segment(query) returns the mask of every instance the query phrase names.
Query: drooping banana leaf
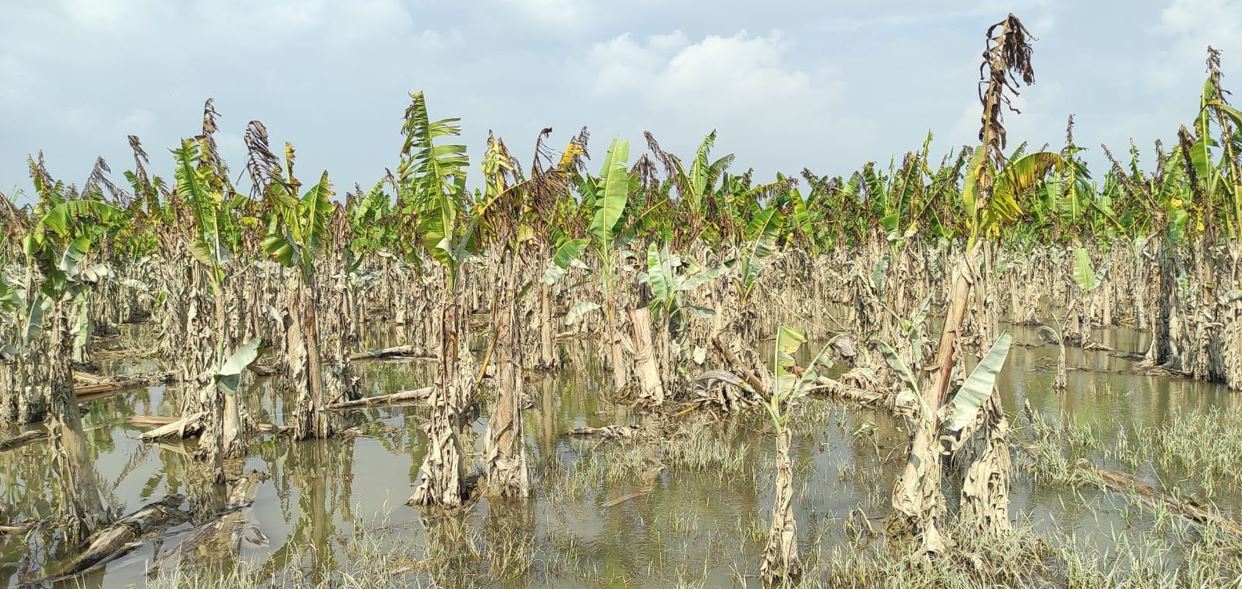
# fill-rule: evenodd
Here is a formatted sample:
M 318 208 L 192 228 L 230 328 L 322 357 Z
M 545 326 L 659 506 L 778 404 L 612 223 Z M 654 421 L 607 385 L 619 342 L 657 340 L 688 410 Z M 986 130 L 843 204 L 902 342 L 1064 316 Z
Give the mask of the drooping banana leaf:
M 74 360 L 80 362 L 85 361 L 85 355 L 92 333 L 92 324 L 90 317 L 89 297 L 86 290 L 75 296 L 74 303 L 75 323 L 70 332 L 74 337 L 72 352 Z
M 963 207 L 972 222 L 976 218 L 979 208 L 979 181 L 984 172 L 983 168 L 986 163 L 984 157 L 986 149 L 977 146 L 973 151 L 968 165 L 963 183 L 962 194 Z
M 1012 342 L 1012 335 L 1006 331 L 999 336 L 983 359 L 975 368 L 954 396 L 948 407 L 945 427 L 950 431 L 957 432 L 974 422 L 980 408 L 993 393 L 997 377 L 1004 365 Z
M 678 288 L 682 292 L 690 292 L 718 277 L 722 274 L 724 269 L 720 267 L 714 268 L 707 268 L 694 271 L 682 279 Z
M 564 276 L 571 265 L 576 262 L 582 251 L 589 242 L 587 239 L 571 239 L 561 243 L 553 257 L 546 266 L 542 279 L 545 284 L 552 285 L 560 281 Z
M 0 274 L 0 310 L 12 311 L 22 306 L 22 299 L 16 288 L 9 284 L 5 277 Z
M 806 335 L 801 331 L 783 325 L 778 328 L 775 343 L 775 352 L 776 354 L 775 367 L 780 368 L 784 368 L 793 365 L 794 361 L 793 355 L 807 340 Z
M 592 312 L 597 311 L 601 308 L 598 303 L 591 301 L 582 301 L 573 305 L 566 314 L 565 320 L 567 324 L 577 324 L 583 317 Z
M 877 346 L 883 354 L 889 366 L 902 380 L 915 395 L 921 395 L 917 379 L 912 371 L 899 356 L 895 349 L 885 342 L 881 341 L 876 341 L 872 343 Z
M 1064 165 L 1065 161 L 1060 154 L 1049 152 L 1035 152 L 1010 161 L 998 174 L 994 183 L 991 199 L 985 205 L 990 221 L 1014 221 L 1021 213 L 1022 208 L 1018 199 L 1027 191 L 1031 189 L 1053 168 Z
M 676 296 L 677 280 L 667 256 L 667 249 L 662 256 L 660 249 L 653 241 L 648 248 L 646 262 L 647 266 L 646 275 L 646 281 L 650 286 L 655 304 L 668 304 Z
M 240 383 L 240 376 L 243 371 L 258 358 L 263 338 L 254 338 L 235 351 L 222 365 L 216 374 L 216 385 L 224 393 L 228 395 L 236 394 Z
M 325 234 L 325 228 L 327 221 L 333 210 L 333 206 L 330 200 L 334 193 L 327 171 L 323 171 L 319 183 L 308 189 L 301 199 L 302 226 L 306 228 L 306 234 L 304 238 L 304 248 L 316 253 Z
M 22 330 L 21 344 L 23 348 L 29 347 L 42 333 L 45 310 L 44 306 L 46 302 L 44 298 L 39 296 L 34 296 L 30 303 L 25 323 Z
M 751 224 L 756 226 L 755 239 L 749 246 L 748 251 L 741 258 L 739 268 L 739 289 L 744 300 L 756 284 L 759 276 L 767 266 L 770 259 L 777 251 L 776 238 L 783 220 L 779 212 L 774 209 L 769 209 L 760 213 Z
M 49 210 L 40 220 L 35 229 L 36 233 L 45 228 L 63 237 L 67 237 L 71 233 L 74 223 L 80 220 L 89 219 L 102 225 L 114 224 L 123 219 L 125 214 L 122 210 L 104 202 L 91 200 L 70 200 L 57 205 Z
M 1073 267 L 1072 272 L 1075 283 L 1085 292 L 1090 292 L 1099 287 L 1101 280 L 1092 267 L 1088 253 L 1085 248 L 1080 247 L 1075 249 Z

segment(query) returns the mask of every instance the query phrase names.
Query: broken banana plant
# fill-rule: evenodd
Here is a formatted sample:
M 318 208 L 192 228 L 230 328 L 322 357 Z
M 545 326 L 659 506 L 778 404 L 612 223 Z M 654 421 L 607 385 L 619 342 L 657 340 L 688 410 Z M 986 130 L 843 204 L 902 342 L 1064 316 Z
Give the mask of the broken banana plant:
M 954 395 L 951 402 L 934 416 L 915 375 L 890 346 L 879 343 L 892 369 L 904 384 L 913 403 L 912 427 L 917 428 L 908 463 L 893 492 L 893 508 L 912 522 L 921 536 L 924 551 L 933 554 L 944 550 L 945 543 L 937 528 L 942 500 L 939 477 L 943 455 L 953 457 L 957 463 L 967 465 L 961 492 L 960 511 L 981 533 L 1008 529 L 1008 481 L 1010 474 L 1010 456 L 1005 438 L 1009 428 L 994 384 L 1007 356 L 1013 336 L 1004 331 Z M 929 472 L 937 475 L 935 487 L 928 486 Z M 932 439 L 931 443 L 920 445 L 920 439 Z

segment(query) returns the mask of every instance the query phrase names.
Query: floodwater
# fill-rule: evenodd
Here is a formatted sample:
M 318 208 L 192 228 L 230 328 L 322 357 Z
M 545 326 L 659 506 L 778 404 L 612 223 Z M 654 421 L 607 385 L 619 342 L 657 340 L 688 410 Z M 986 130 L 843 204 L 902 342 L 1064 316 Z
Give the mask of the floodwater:
M 289 443 L 284 437 L 263 435 L 254 440 L 244 467 L 265 477 L 254 487 L 251 507 L 227 514 L 223 528 L 211 533 L 209 516 L 175 527 L 104 568 L 71 581 L 67 586 L 108 587 L 144 584 L 153 575 L 182 566 L 247 564 L 265 576 L 296 566 L 307 580 L 325 580 L 381 553 L 409 555 L 384 564 L 416 584 L 447 586 L 597 586 L 756 585 L 772 492 L 771 444 L 760 414 L 689 426 L 665 446 L 572 439 L 563 434 L 570 428 L 632 422 L 639 418 L 600 397 L 608 378 L 584 371 L 538 376 L 525 387 L 531 403 L 524 415 L 534 498 L 525 506 L 495 506 L 482 500 L 462 516 L 427 518 L 406 505 L 423 456 L 420 407 L 391 407 L 352 412 L 353 434 L 324 442 Z M 1184 379 L 1136 374 L 1123 354 L 1144 352 L 1147 336 L 1125 328 L 1097 331 L 1097 340 L 1119 352 L 1069 350 L 1069 387 L 1062 393 L 1052 389 L 1058 350 L 1040 342 L 1034 330 L 1014 327 L 1015 343 L 999 384 L 1015 430 L 1024 422 L 1017 414 L 1025 402 L 1051 422 L 1071 423 L 1101 432 L 1106 447 L 1182 416 L 1235 406 L 1237 397 L 1221 387 Z M 892 483 L 903 464 L 905 436 L 888 415 L 821 400 L 805 400 L 794 414 L 797 516 L 802 554 L 827 554 L 864 520 L 881 527 Z M 188 458 L 195 442 L 145 444 L 125 421 L 129 415 L 174 415 L 181 390 L 155 386 L 91 402 L 84 418 L 107 506 L 121 515 L 174 492 L 215 511 L 223 507 L 225 492 L 202 482 Z M 1106 544 L 1123 522 L 1103 492 L 1041 484 L 1019 473 L 1012 484 L 1011 516 L 1030 520 L 1040 534 L 1071 533 L 1083 541 Z M 49 467 L 48 443 L 38 442 L 0 455 L 0 524 L 52 516 L 63 494 Z M 72 550 L 48 543 L 51 534 L 0 535 L 0 583 L 13 586 L 47 576 Z M 429 368 L 418 362 L 376 362 L 359 367 L 367 394 L 381 394 L 428 384 Z M 260 422 L 279 423 L 289 398 L 260 383 L 243 392 L 246 405 Z M 487 416 L 480 416 L 463 441 L 477 463 Z M 1225 512 L 1242 513 L 1242 497 L 1219 489 L 1211 499 Z M 1147 469 L 1136 473 L 1145 480 L 1175 486 L 1184 474 Z M 104 362 L 106 374 L 152 370 L 151 362 Z M 1100 464 L 1125 469 L 1102 452 L 1092 457 Z

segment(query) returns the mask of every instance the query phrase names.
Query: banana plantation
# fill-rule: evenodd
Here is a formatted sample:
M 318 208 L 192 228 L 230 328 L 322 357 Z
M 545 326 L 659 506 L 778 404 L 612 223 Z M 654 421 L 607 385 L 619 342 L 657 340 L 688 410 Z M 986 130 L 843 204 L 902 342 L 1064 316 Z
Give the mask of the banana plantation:
M 411 93 L 385 174 L 370 186 L 342 186 L 326 171 L 302 169 L 294 149 L 257 120 L 244 125 L 245 161 L 223 161 L 218 106 L 207 99 L 200 134 L 150 154 L 137 136 L 121 177 L 101 158 L 81 184 L 52 177 L 41 153 L 30 156 L 30 186 L 0 200 L 0 581 L 11 586 L 380 586 L 1235 587 L 1242 576 L 1242 201 L 1242 112 L 1230 105 L 1218 51 L 1208 49 L 1202 94 L 1171 142 L 1107 147 L 1079 145 L 1067 119 L 1063 145 L 1031 145 L 1005 132 L 1015 96 L 1035 81 L 1033 38 L 1013 15 L 988 28 L 980 70 L 978 142 L 964 147 L 937 145 L 930 134 L 910 152 L 854 170 L 810 169 L 763 179 L 714 149 L 715 131 L 692 153 L 670 154 L 650 132 L 638 143 L 546 129 L 522 147 L 489 134 L 483 154 L 468 154 L 450 106 Z M 1100 148 L 1109 165 L 1088 170 L 1083 152 Z

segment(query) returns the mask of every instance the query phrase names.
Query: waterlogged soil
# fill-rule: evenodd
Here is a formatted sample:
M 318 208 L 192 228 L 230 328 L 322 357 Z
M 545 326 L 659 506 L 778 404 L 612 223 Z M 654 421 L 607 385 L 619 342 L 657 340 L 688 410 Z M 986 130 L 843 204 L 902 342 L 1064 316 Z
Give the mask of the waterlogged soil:
M 325 579 L 367 564 L 356 562 L 359 542 L 374 542 L 389 554 L 404 554 L 384 565 L 420 584 L 446 586 L 591 586 L 756 585 L 772 492 L 771 442 L 761 415 L 737 417 L 711 424 L 696 416 L 683 417 L 682 431 L 661 444 L 572 439 L 563 434 L 572 428 L 634 422 L 639 418 L 603 398 L 608 375 L 588 370 L 535 376 L 525 389 L 531 402 L 524 414 L 534 496 L 527 507 L 476 505 L 463 515 L 427 518 L 406 505 L 424 454 L 421 407 L 391 407 L 352 412 L 355 434 L 323 442 L 292 443 L 282 436 L 262 435 L 253 442 L 243 470 L 262 473 L 249 508 L 226 515 L 229 528 L 205 542 L 193 522 L 176 527 L 102 569 L 69 582 L 69 586 L 106 587 L 137 585 L 176 567 L 179 547 L 183 566 L 247 564 L 267 577 L 287 567 L 300 567 L 304 579 Z M 1146 350 L 1146 335 L 1123 328 L 1096 332 L 1097 341 L 1116 351 L 1069 350 L 1069 387 L 1061 394 L 1052 389 L 1058 350 L 1042 342 L 1034 330 L 1015 327 L 1015 345 L 998 383 L 1018 439 L 1029 438 L 1020 411 L 1026 402 L 1050 423 L 1072 424 L 1098 437 L 1085 454 L 1101 465 L 1133 472 L 1118 450 L 1139 442 L 1143 432 L 1186 417 L 1236 406 L 1238 397 L 1219 386 L 1178 378 L 1137 374 L 1131 355 Z M 869 526 L 881 531 L 892 483 L 904 464 L 906 436 L 889 415 L 822 400 L 805 400 L 794 413 L 797 516 L 803 560 L 827 560 L 852 535 Z M 202 481 L 189 457 L 195 442 L 144 444 L 125 418 L 134 415 L 176 415 L 181 389 L 153 386 L 91 402 L 84 421 L 107 506 L 121 515 L 174 492 L 208 507 L 197 523 L 211 521 L 205 513 L 224 507 L 224 492 Z M 1038 482 L 1019 469 L 1012 487 L 1011 514 L 1053 542 L 1066 537 L 1104 547 L 1143 523 L 1126 514 L 1125 501 L 1093 489 Z M 48 443 L 38 442 L 0 456 L 0 524 L 51 516 L 63 493 L 51 473 Z M 0 535 L 0 584 L 11 586 L 45 576 L 74 552 L 48 541 L 52 533 Z M 367 394 L 383 394 L 430 384 L 430 365 L 414 361 L 361 364 L 360 371 Z M 246 405 L 260 422 L 280 423 L 291 397 L 260 381 L 244 392 Z M 1140 478 L 1194 496 L 1195 474 L 1148 467 L 1137 468 Z M 1223 513 L 1242 515 L 1242 494 L 1226 485 L 1212 490 L 1210 499 Z M 107 374 L 155 370 L 149 360 L 120 359 L 100 363 Z M 479 453 L 487 416 L 479 416 L 463 441 Z

